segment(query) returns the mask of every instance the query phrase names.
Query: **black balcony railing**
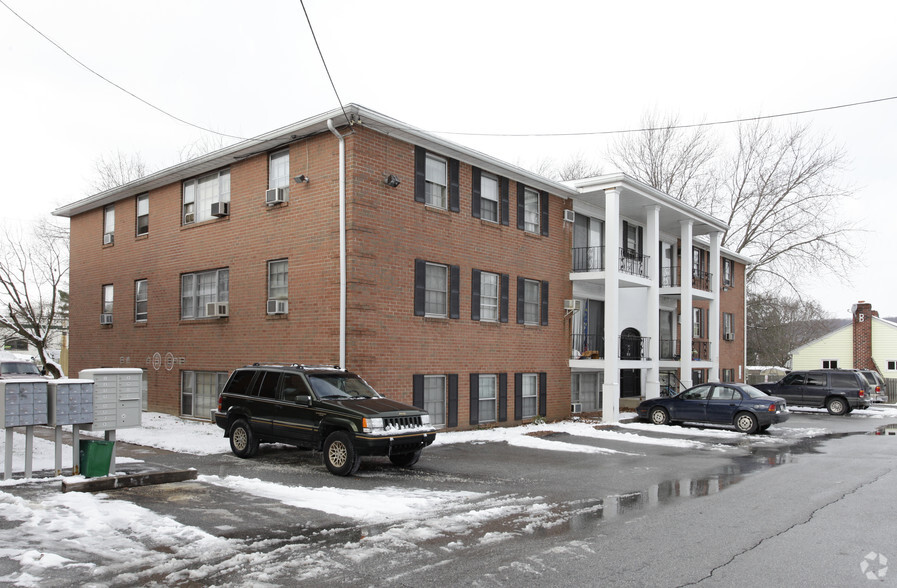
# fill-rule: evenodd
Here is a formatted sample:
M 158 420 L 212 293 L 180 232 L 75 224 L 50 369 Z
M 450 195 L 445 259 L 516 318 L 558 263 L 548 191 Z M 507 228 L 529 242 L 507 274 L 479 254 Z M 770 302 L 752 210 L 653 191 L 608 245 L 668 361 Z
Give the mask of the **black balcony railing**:
M 604 271 L 604 247 L 598 246 L 586 247 L 573 248 L 573 271 L 577 272 L 600 271 Z
M 572 335 L 572 348 L 579 356 L 579 358 L 604 358 L 604 337 L 596 334 L 580 334 Z
M 678 340 L 664 339 L 659 340 L 659 352 L 661 360 L 678 360 L 680 357 L 680 348 Z
M 695 360 L 710 361 L 710 341 L 692 341 L 692 359 Z
M 645 353 L 651 339 L 647 337 L 627 336 L 620 336 L 620 351 L 619 358 L 625 360 L 638 360 L 645 359 Z
M 619 268 L 621 272 L 631 275 L 648 278 L 648 262 L 650 257 L 645 255 L 639 255 L 638 252 L 627 248 L 619 248 Z
M 696 289 L 709 292 L 713 290 L 711 288 L 712 280 L 712 274 L 701 270 L 693 270 L 692 275 L 692 286 Z
M 660 285 L 662 287 L 678 287 L 680 284 L 680 274 L 679 267 L 675 266 L 665 267 L 661 268 Z

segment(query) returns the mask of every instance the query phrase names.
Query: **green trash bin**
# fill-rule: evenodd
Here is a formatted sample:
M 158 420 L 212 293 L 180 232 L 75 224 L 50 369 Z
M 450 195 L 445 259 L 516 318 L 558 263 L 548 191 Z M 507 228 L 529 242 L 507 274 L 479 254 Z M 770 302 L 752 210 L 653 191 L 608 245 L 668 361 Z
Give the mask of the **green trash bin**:
M 110 464 L 114 446 L 114 441 L 89 440 L 80 440 L 79 450 L 80 468 L 81 474 L 86 477 L 99 477 L 108 476 L 110 469 Z

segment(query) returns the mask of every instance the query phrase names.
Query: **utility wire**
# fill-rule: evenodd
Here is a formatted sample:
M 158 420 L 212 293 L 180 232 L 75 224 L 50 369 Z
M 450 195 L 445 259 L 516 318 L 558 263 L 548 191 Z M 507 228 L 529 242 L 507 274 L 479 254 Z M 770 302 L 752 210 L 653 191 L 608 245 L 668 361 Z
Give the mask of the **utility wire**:
M 341 109 L 347 122 L 351 127 L 352 123 L 347 114 L 333 80 L 319 44 L 303 0 L 299 0 L 307 21 L 311 34 L 316 46 L 326 73 Z
M 603 131 L 592 131 L 557 133 L 495 133 L 473 132 L 441 131 L 428 131 L 432 133 L 452 135 L 498 137 L 550 137 L 606 135 L 656 131 L 670 129 L 685 129 L 699 127 L 705 127 L 793 116 L 823 111 L 847 108 L 894 100 L 897 100 L 897 96 L 892 96 L 863 101 L 791 112 L 703 123 L 634 129 Z
M 193 123 L 174 115 L 151 103 L 109 79 L 96 71 L 78 59 L 57 43 L 39 30 L 9 6 L 4 0 L 0 0 L 1 4 L 14 15 L 25 24 L 71 59 L 96 76 L 115 87 L 148 106 L 165 115 L 179 122 L 203 131 L 224 137 L 241 140 L 246 140 L 246 138 L 219 132 Z

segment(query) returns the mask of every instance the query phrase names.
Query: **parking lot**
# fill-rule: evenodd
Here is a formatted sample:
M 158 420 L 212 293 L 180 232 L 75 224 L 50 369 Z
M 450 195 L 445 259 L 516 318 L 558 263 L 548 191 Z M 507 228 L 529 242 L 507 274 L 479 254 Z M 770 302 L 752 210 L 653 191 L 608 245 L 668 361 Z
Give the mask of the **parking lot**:
M 876 428 L 897 422 L 897 408 L 876 408 L 834 418 L 823 411 L 797 410 L 787 423 L 750 437 L 724 428 L 654 426 L 637 422 L 599 428 L 587 422 L 553 423 L 535 427 L 442 434 L 412 470 L 397 469 L 384 458 L 365 460 L 356 476 L 342 479 L 328 474 L 319 454 L 284 446 L 263 446 L 257 458 L 243 461 L 230 454 L 223 438 L 220 451 L 202 456 L 119 442 L 119 472 L 197 468 L 198 480 L 79 496 L 59 493 L 59 482 L 48 480 L 0 486 L 5 536 L 0 545 L 0 579 L 10 583 L 50 585 L 84 584 L 237 585 L 353 584 L 376 585 L 504 585 L 538 581 L 545 585 L 608 583 L 619 585 L 744 584 L 737 570 L 789 535 L 809 534 L 794 551 L 807 559 L 799 580 L 843 578 L 843 585 L 861 584 L 860 563 L 868 552 L 897 554 L 891 511 L 876 506 L 897 480 L 895 438 L 871 435 Z M 781 579 L 797 572 L 772 557 L 758 578 Z M 66 517 L 84 517 L 87 532 L 79 536 L 78 526 Z M 831 535 L 831 546 L 814 548 L 820 536 Z M 41 565 L 42 554 L 59 565 Z

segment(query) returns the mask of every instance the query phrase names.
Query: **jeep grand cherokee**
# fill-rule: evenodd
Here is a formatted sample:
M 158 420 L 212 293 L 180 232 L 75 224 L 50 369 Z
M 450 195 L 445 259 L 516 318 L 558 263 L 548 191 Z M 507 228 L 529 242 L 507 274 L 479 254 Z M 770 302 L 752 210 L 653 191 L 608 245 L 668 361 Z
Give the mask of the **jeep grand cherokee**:
M 218 399 L 218 409 L 213 412 L 213 419 L 229 438 L 232 452 L 239 457 L 246 458 L 256 455 L 260 443 L 280 442 L 322 451 L 325 465 L 335 475 L 347 476 L 357 471 L 362 456 L 388 456 L 392 463 L 401 467 L 410 467 L 418 461 L 422 448 L 431 444 L 435 438 L 435 428 L 431 426 L 429 414 L 422 409 L 397 402 L 380 395 L 358 376 L 335 366 L 307 366 L 295 364 L 287 366 L 255 364 L 238 369 L 231 375 Z

